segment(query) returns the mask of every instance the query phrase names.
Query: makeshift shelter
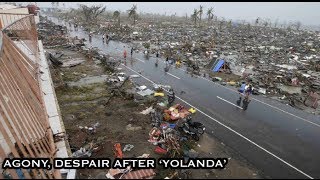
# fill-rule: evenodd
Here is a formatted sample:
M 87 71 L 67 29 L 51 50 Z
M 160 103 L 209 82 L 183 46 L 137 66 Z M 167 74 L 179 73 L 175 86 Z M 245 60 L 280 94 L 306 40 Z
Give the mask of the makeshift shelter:
M 230 70 L 230 68 L 228 64 L 225 60 L 221 59 L 217 60 L 216 61 L 213 65 L 212 71 L 214 72 L 223 71 Z

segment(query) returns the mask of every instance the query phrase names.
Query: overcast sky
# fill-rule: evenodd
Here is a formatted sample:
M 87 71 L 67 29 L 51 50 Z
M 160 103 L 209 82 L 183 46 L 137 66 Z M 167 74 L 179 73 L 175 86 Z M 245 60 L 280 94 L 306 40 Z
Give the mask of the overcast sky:
M 305 25 L 320 25 L 320 2 L 65 2 L 65 7 L 77 7 L 77 4 L 86 4 L 90 5 L 94 4 L 102 4 L 106 6 L 108 10 L 119 10 L 123 12 L 128 9 L 135 3 L 138 7 L 138 11 L 147 12 L 172 14 L 177 13 L 177 15 L 181 15 L 185 16 L 186 13 L 191 14 L 194 8 L 199 8 L 200 4 L 204 6 L 205 10 L 204 16 L 206 16 L 206 10 L 211 7 L 213 7 L 216 15 L 219 17 L 223 17 L 227 19 L 243 19 L 248 21 L 252 21 L 258 17 L 265 18 L 269 18 L 273 21 L 278 18 L 280 22 L 286 21 L 289 22 L 301 21 Z M 43 7 L 51 7 L 51 2 L 37 2 L 38 6 Z M 60 2 L 61 8 L 64 2 Z

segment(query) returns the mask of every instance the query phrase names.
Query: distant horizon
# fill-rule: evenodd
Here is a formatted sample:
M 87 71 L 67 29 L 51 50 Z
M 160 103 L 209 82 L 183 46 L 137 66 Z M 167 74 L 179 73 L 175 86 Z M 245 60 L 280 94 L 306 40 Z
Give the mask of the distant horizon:
M 59 2 L 59 6 L 62 8 L 64 3 L 66 8 L 77 8 L 79 4 L 85 4 L 89 6 L 101 4 L 107 7 L 107 11 L 112 11 L 119 10 L 123 12 L 131 8 L 133 4 L 137 4 L 138 12 L 159 14 L 164 15 L 172 15 L 176 13 L 179 17 L 187 15 L 190 16 L 195 8 L 199 9 L 200 4 L 204 7 L 203 18 L 207 17 L 206 13 L 208 8 L 212 7 L 215 15 L 220 18 L 224 18 L 228 20 L 244 20 L 251 23 L 259 17 L 265 20 L 268 19 L 273 23 L 278 19 L 279 24 L 286 23 L 293 23 L 300 21 L 303 26 L 307 26 L 320 27 L 320 22 L 317 20 L 320 19 L 320 2 L 63 2 Z M 52 7 L 51 2 L 36 2 L 39 7 Z M 32 3 L 30 2 L 16 2 L 17 4 L 22 3 L 20 4 Z

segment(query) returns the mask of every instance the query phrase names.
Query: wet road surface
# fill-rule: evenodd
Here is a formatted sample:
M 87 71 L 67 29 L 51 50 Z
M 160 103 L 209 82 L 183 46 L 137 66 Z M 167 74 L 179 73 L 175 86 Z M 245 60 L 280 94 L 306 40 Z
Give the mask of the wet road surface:
M 267 177 L 274 178 L 320 178 L 320 157 L 318 154 L 320 151 L 320 120 L 319 116 L 313 115 L 261 96 L 255 96 L 249 105 L 248 110 L 244 111 L 234 105 L 239 96 L 232 87 L 222 86 L 202 77 L 192 76 L 185 71 L 185 68 L 177 69 L 171 65 L 168 73 L 163 72 L 165 65 L 163 59 L 159 61 L 158 67 L 155 66 L 156 57 L 150 57 L 147 61 L 142 53 L 134 53 L 132 59 L 130 56 L 130 48 L 127 44 L 111 41 L 107 44 L 103 43 L 101 35 L 93 35 L 92 39 L 92 43 L 86 42 L 87 47 L 97 47 L 102 51 L 111 55 L 116 56 L 123 61 L 122 69 L 126 71 L 128 75 L 141 73 L 142 77 L 133 79 L 142 85 L 147 85 L 151 88 L 152 82 L 159 84 L 168 85 L 172 86 L 181 102 L 185 103 L 198 109 L 197 121 L 200 121 L 206 125 L 208 133 L 220 140 L 229 147 L 235 150 L 238 154 L 246 159 Z M 79 27 L 79 31 L 72 31 L 69 35 L 88 39 L 88 34 L 83 31 Z M 126 61 L 121 57 L 125 46 L 128 54 Z M 181 90 L 186 93 L 180 94 Z

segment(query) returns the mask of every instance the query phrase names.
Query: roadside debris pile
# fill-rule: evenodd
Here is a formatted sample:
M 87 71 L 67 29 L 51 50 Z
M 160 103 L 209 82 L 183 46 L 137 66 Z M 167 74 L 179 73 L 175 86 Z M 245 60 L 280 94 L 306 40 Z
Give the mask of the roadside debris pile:
M 198 157 L 198 153 L 192 148 L 195 144 L 194 141 L 199 141 L 201 136 L 204 132 L 205 128 L 203 124 L 199 122 L 193 122 L 192 117 L 196 110 L 192 108 L 188 109 L 180 104 L 173 105 L 168 102 L 168 98 L 165 92 L 165 86 L 161 85 L 154 85 L 153 90 L 147 88 L 147 86 L 141 85 L 143 86 L 138 86 L 134 89 L 134 93 L 140 96 L 134 96 L 139 98 L 141 103 L 143 99 L 154 99 L 154 100 L 150 107 L 149 107 L 139 113 L 150 117 L 152 128 L 150 128 L 148 142 L 154 145 L 154 153 L 161 157 L 173 158 L 173 157 L 186 159 Z M 156 175 L 155 171 L 151 169 L 141 170 L 134 170 L 129 167 L 125 170 L 115 169 L 110 169 L 106 175 L 107 178 L 112 179 L 124 179 L 129 177 L 142 178 L 154 177 Z M 134 146 L 130 144 L 126 144 L 122 149 L 120 143 L 116 143 L 114 146 L 114 153 L 115 157 L 121 158 L 125 157 L 128 158 L 125 154 L 126 151 L 130 151 Z M 141 126 L 135 127 L 131 124 L 127 124 L 126 130 L 131 131 L 138 131 L 142 129 Z M 151 154 L 144 154 L 138 157 L 149 157 Z M 177 173 L 173 177 L 179 177 Z
M 50 21 L 45 17 L 40 16 L 40 21 L 38 24 L 38 35 L 40 40 L 44 40 L 43 41 L 44 46 L 52 46 L 61 45 L 59 46 L 66 45 L 69 41 L 67 37 L 66 38 L 67 29 L 65 26 L 57 25 Z

